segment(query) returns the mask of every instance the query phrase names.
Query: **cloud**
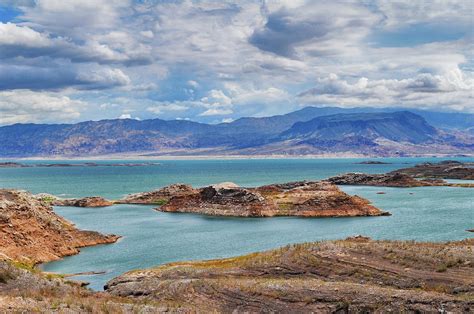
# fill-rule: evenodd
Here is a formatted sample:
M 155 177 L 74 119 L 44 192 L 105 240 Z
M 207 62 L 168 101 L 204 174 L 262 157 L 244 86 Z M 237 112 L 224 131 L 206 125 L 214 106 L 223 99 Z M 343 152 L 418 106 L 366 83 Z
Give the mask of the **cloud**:
M 81 44 L 76 43 L 69 39 L 61 37 L 52 37 L 46 33 L 40 33 L 27 26 L 21 26 L 11 23 L 0 23 L 0 57 L 7 58 L 21 57 L 28 58 L 35 58 L 42 57 L 66 59 L 72 62 L 95 62 L 101 64 L 123 64 L 127 66 L 150 64 L 152 61 L 150 54 L 151 49 L 135 40 L 132 36 L 124 32 L 112 32 L 106 35 L 99 35 L 89 38 Z
M 0 124 L 4 125 L 8 124 L 30 122 L 45 122 L 68 121 L 77 119 L 80 115 L 80 109 L 86 105 L 84 102 L 72 99 L 67 96 L 59 94 L 51 93 L 34 92 L 27 90 L 19 90 L 15 91 L 6 91 L 0 92 Z
M 300 94 L 299 100 L 305 103 L 332 104 L 346 106 L 395 106 L 425 108 L 437 108 L 455 110 L 465 110 L 474 112 L 472 104 L 473 99 L 474 81 L 474 76 L 467 77 L 459 68 L 455 68 L 442 73 L 420 73 L 413 77 L 398 79 L 377 79 L 373 80 L 363 77 L 351 82 L 332 73 L 329 77 L 318 79 L 316 86 Z
M 66 66 L 52 65 L 49 67 L 42 67 L 0 64 L 0 90 L 28 89 L 31 90 L 57 90 L 69 87 L 73 87 L 79 90 L 99 90 L 122 86 L 130 84 L 130 78 L 119 69 L 105 68 L 90 68 L 78 69 L 71 66 Z
M 87 0 L 75 1 L 49 0 L 36 0 L 32 6 L 21 6 L 24 12 L 22 18 L 31 25 L 61 33 L 68 34 L 71 32 L 81 32 L 81 30 L 96 29 L 108 29 L 118 24 L 120 20 L 121 15 L 130 7 L 131 1 L 127 0 L 111 0 L 105 1 Z
M 199 114 L 199 116 L 208 116 L 225 115 L 231 114 L 233 113 L 232 109 L 215 108 L 211 108 Z
M 146 108 L 147 111 L 156 114 L 160 114 L 164 112 L 168 112 L 172 111 L 173 112 L 185 111 L 190 108 L 184 104 L 174 103 L 164 103 L 159 105 L 151 106 Z
M 89 0 L 79 1 L 38 0 L 8 2 L 20 14 L 8 23 L 0 23 L 0 91 L 28 90 L 67 93 L 71 99 L 81 99 L 95 105 L 114 104 L 98 111 L 88 106 L 80 110 L 82 119 L 114 118 L 121 115 L 127 107 L 135 109 L 133 115 L 142 118 L 159 116 L 163 118 L 191 117 L 203 122 L 214 122 L 222 119 L 280 114 L 308 104 L 348 106 L 362 105 L 383 106 L 427 107 L 436 109 L 465 110 L 472 108 L 472 99 L 469 95 L 474 71 L 472 18 L 470 1 L 438 1 L 434 2 L 406 1 L 309 1 L 304 0 L 284 1 L 143 1 L 121 0 L 101 1 Z
M 316 55 L 331 55 L 344 52 L 343 40 L 352 42 L 366 35 L 370 27 L 380 20 L 378 16 L 362 6 L 351 5 L 350 3 L 308 2 L 301 5 L 282 6 L 273 11 L 266 7 L 267 19 L 263 26 L 255 30 L 249 40 L 251 44 L 262 50 L 274 53 L 289 58 L 299 58 L 301 53 Z M 335 47 L 334 41 L 339 43 L 342 47 Z

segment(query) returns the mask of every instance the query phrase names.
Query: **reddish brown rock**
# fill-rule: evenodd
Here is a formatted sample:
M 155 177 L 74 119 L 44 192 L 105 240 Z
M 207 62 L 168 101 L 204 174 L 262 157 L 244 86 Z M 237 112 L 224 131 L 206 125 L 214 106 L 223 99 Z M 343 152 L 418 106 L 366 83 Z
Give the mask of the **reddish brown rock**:
M 389 214 L 374 207 L 366 200 L 357 196 L 351 196 L 343 192 L 336 185 L 326 182 L 310 182 L 302 181 L 283 184 L 270 185 L 253 188 L 211 186 L 195 190 L 191 193 L 170 198 L 168 202 L 156 210 L 167 212 L 180 212 L 197 213 L 209 215 L 224 216 L 255 217 L 290 216 L 319 217 L 377 216 Z
M 114 235 L 103 235 L 97 232 L 79 230 L 71 223 L 53 212 L 50 202 L 40 201 L 28 192 L 15 190 L 0 189 L 0 252 L 13 259 L 31 263 L 37 263 L 55 260 L 68 255 L 78 254 L 80 247 L 116 242 L 119 237 Z
M 171 197 L 188 195 L 197 192 L 192 186 L 184 184 L 174 184 L 160 189 L 148 192 L 139 193 L 133 194 L 128 195 L 126 198 L 116 201 L 116 203 L 125 204 L 140 204 L 161 205 L 165 204 Z
M 95 197 L 86 197 L 78 199 L 57 199 L 52 202 L 52 205 L 59 206 L 85 207 L 105 207 L 110 206 L 114 204 L 114 202 L 105 199 L 101 197 L 93 196 Z

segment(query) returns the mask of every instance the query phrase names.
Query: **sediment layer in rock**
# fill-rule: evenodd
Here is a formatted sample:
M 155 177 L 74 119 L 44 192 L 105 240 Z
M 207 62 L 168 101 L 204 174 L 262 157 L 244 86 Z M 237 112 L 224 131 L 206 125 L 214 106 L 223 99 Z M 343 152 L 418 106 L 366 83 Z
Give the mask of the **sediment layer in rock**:
M 357 196 L 351 196 L 341 191 L 336 185 L 326 182 L 313 182 L 301 181 L 282 184 L 267 185 L 255 188 L 247 188 L 225 185 L 210 186 L 193 190 L 186 194 L 169 198 L 167 202 L 156 210 L 167 212 L 182 212 L 221 216 L 258 217 L 287 216 L 320 217 L 376 216 L 388 214 L 371 205 L 367 200 Z
M 293 245 L 266 252 L 220 260 L 174 263 L 151 269 L 132 271 L 115 278 L 106 284 L 106 291 L 117 296 L 125 296 L 143 300 L 165 301 L 205 311 L 232 312 L 290 312 L 294 313 L 313 312 L 321 313 L 374 312 L 380 313 L 391 312 L 437 312 L 442 310 L 454 313 L 465 313 L 474 307 L 474 295 L 473 260 L 474 240 L 445 243 L 422 243 L 398 241 L 374 241 L 361 236 L 339 241 L 330 241 Z
M 68 255 L 78 254 L 80 247 L 114 242 L 120 237 L 113 235 L 103 235 L 97 232 L 79 230 L 71 223 L 54 213 L 49 202 L 40 200 L 28 192 L 15 190 L 0 189 L 0 252 L 13 259 L 30 263 L 37 263 L 55 260 Z

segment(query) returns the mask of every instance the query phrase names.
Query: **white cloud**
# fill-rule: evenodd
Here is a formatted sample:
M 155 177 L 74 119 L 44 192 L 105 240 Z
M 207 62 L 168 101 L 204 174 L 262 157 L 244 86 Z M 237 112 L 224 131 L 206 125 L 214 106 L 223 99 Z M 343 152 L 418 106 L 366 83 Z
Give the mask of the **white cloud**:
M 34 92 L 27 90 L 18 90 L 14 91 L 6 91 L 0 92 L 0 124 L 7 124 L 31 122 L 44 122 L 69 121 L 77 119 L 80 115 L 80 111 L 86 104 L 81 101 L 72 99 L 64 95 L 53 93 Z
M 222 115 L 226 115 L 234 113 L 232 109 L 214 108 L 213 109 L 209 109 L 199 114 L 199 116 L 209 116 Z
M 6 23 L 0 22 L 0 45 L 7 45 L 11 46 L 18 45 L 23 45 L 27 47 L 46 47 L 51 45 L 51 40 L 44 34 L 37 32 L 32 29 L 28 27 L 22 27 L 10 22 Z
M 147 111 L 156 114 L 160 114 L 164 112 L 175 111 L 175 112 L 180 111 L 184 111 L 190 108 L 184 104 L 174 103 L 163 103 L 158 105 L 152 106 L 146 108 Z
M 199 83 L 198 82 L 193 80 L 190 80 L 186 83 L 193 88 L 197 88 L 199 87 Z
M 353 106 L 358 105 L 382 106 L 395 105 L 461 110 L 470 110 L 472 99 L 469 94 L 474 70 L 471 3 L 467 1 L 358 1 L 317 2 L 308 0 L 252 2 L 182 1 L 167 2 L 119 0 L 104 1 L 88 0 L 80 1 L 38 0 L 16 6 L 22 12 L 14 22 L 0 23 L 0 89 L 5 91 L 18 89 L 68 91 L 72 98 L 80 96 L 93 102 L 118 105 L 100 111 L 100 117 L 90 109 L 83 118 L 118 117 L 125 107 L 138 110 L 134 115 L 147 117 L 158 114 L 170 119 L 177 116 L 201 117 L 199 121 L 210 121 L 207 116 L 228 114 L 232 118 L 278 114 L 287 112 L 305 104 Z M 400 41 L 402 45 L 384 46 L 376 40 L 375 32 L 382 37 L 401 29 L 408 30 L 408 34 L 391 40 Z M 426 43 L 412 43 L 415 38 L 422 38 Z M 444 33 L 457 35 L 453 38 L 442 38 Z M 421 33 L 415 33 L 420 24 L 424 27 Z
M 437 108 L 444 109 L 474 111 L 473 99 L 474 81 L 474 76 L 467 77 L 458 67 L 442 73 L 420 73 L 413 77 L 397 79 L 378 79 L 370 80 L 364 76 L 352 82 L 332 74 L 326 78 L 318 79 L 315 87 L 300 94 L 299 100 L 304 103 L 313 103 L 346 106 L 380 106 L 384 107 L 391 106 L 413 107 L 430 109 Z

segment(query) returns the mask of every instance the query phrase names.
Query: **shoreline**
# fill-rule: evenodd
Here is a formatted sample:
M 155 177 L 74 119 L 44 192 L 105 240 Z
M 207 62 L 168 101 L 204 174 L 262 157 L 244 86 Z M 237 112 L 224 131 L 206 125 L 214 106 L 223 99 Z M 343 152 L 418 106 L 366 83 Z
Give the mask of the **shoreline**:
M 160 155 L 154 156 L 132 155 L 111 155 L 89 156 L 58 156 L 52 157 L 48 156 L 28 157 L 0 157 L 0 161 L 22 160 L 31 161 L 65 161 L 69 160 L 74 161 L 103 160 L 157 160 L 155 161 L 164 160 L 267 160 L 285 159 L 288 160 L 324 159 L 366 159 L 417 158 L 474 158 L 474 154 L 461 156 L 448 154 L 432 154 L 408 156 L 370 156 L 354 154 L 328 154 L 306 155 L 287 155 L 281 154 L 283 155 Z

